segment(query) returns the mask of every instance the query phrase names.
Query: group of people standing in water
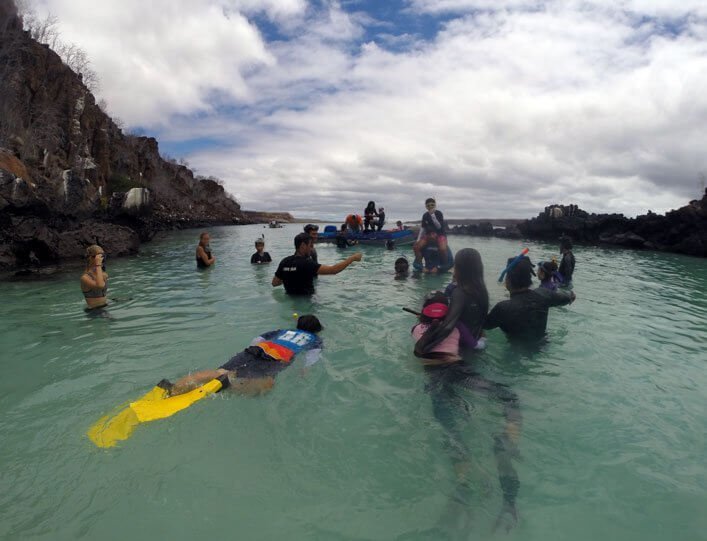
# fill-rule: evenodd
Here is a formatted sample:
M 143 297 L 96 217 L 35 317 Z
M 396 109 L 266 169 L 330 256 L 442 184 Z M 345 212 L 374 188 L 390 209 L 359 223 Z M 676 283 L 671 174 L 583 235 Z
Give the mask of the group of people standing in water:
M 553 261 L 540 262 L 536 269 L 526 255 L 508 259 L 504 284 L 511 297 L 491 307 L 480 252 L 470 247 L 457 252 L 454 262 L 452 281 L 443 291 L 434 291 L 424 298 L 419 312 L 410 310 L 418 315 L 418 322 L 412 329 L 414 355 L 419 358 L 427 378 L 426 389 L 430 396 L 434 415 L 444 429 L 452 460 L 463 467 L 470 460 L 470 452 L 464 443 L 463 427 L 458 424 L 458 392 L 463 389 L 483 394 L 501 404 L 505 421 L 504 429 L 493 437 L 493 450 L 504 500 L 497 524 L 510 528 L 517 520 L 516 502 L 520 483 L 512 461 L 517 455 L 522 422 L 518 397 L 509 387 L 488 379 L 475 370 L 473 365 L 475 354 L 486 347 L 486 332 L 499 327 L 511 341 L 539 341 L 545 337 L 549 308 L 572 303 L 576 299 L 571 284 L 575 262 L 570 239 L 561 239 L 561 265 Z M 323 327 L 315 315 L 298 317 L 296 328 L 267 331 L 255 338 L 247 348 L 219 368 L 191 373 L 172 384 L 164 380 L 172 396 L 185 393 L 215 378 L 245 395 L 263 394 L 273 387 L 276 374 L 291 364 L 298 353 L 306 353 L 305 367 L 313 364 L 319 357 L 323 342 L 319 335 Z M 272 287 L 283 285 L 289 295 L 311 295 L 314 291 L 314 279 L 320 275 L 337 274 L 363 257 L 361 253 L 354 254 L 334 265 L 320 265 L 314 244 L 318 233 L 317 225 L 309 224 L 294 239 L 295 252 L 280 261 L 272 280 Z M 105 270 L 105 252 L 96 245 L 87 248 L 87 268 L 81 279 L 81 287 L 89 308 L 105 306 L 108 276 Z M 435 242 L 440 251 L 447 250 L 446 227 L 442 213 L 436 209 L 436 202 L 431 198 L 426 201 L 427 213 L 423 216 L 421 230 L 414 248 L 415 258 L 420 257 L 426 243 Z M 211 267 L 217 261 L 210 249 L 208 233 L 202 233 L 195 253 L 198 267 Z M 252 264 L 268 263 L 272 260 L 264 248 L 264 240 L 255 241 L 256 250 L 251 259 Z M 533 289 L 532 278 L 536 274 L 540 281 L 539 287 Z

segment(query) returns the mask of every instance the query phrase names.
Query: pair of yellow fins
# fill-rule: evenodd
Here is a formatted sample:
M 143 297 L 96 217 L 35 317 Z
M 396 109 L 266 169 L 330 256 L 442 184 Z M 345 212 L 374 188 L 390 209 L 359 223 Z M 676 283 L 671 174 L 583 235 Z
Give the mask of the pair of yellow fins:
M 170 384 L 164 380 L 142 397 L 121 410 L 117 414 L 104 416 L 87 431 L 87 435 L 94 444 L 101 448 L 107 448 L 115 446 L 118 442 L 129 438 L 136 426 L 143 423 L 166 418 L 190 406 L 194 403 L 229 386 L 228 378 L 224 375 L 210 381 L 186 393 L 174 396 L 169 395 Z

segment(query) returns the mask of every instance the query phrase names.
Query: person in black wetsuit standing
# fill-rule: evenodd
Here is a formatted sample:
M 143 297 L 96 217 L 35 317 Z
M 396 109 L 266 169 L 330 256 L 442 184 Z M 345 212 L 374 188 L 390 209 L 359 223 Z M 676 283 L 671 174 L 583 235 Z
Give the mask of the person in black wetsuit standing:
M 266 264 L 272 261 L 271 257 L 269 253 L 264 251 L 265 243 L 263 238 L 258 238 L 255 243 L 256 252 L 252 255 L 250 260 L 251 264 Z
M 503 504 L 496 523 L 496 528 L 504 524 L 507 530 L 518 521 L 516 501 L 520 483 L 511 459 L 518 454 L 517 448 L 522 422 L 518 397 L 509 387 L 485 378 L 462 360 L 453 362 L 431 363 L 425 360 L 433 349 L 456 329 L 462 327 L 468 337 L 464 344 L 469 349 L 483 349 L 484 343 L 482 332 L 489 305 L 488 293 L 483 278 L 483 266 L 479 251 L 466 247 L 458 252 L 455 262 L 454 281 L 447 289 L 450 300 L 448 313 L 438 325 L 430 327 L 416 343 L 414 352 L 423 362 L 428 380 L 426 388 L 431 397 L 434 415 L 446 432 L 448 445 L 453 461 L 459 465 L 467 464 L 471 453 L 464 442 L 463 429 L 459 422 L 460 391 L 465 389 L 481 394 L 501 403 L 506 421 L 505 429 L 494 437 L 494 451 L 503 498 Z M 467 488 L 461 482 L 456 489 L 455 500 L 465 500 L 463 493 Z
M 362 253 L 355 253 L 344 260 L 334 265 L 321 265 L 312 261 L 308 257 L 312 248 L 312 238 L 306 233 L 300 233 L 294 238 L 295 254 L 282 259 L 272 280 L 272 287 L 284 285 L 286 293 L 290 295 L 310 295 L 314 293 L 314 278 L 319 275 L 337 274 L 343 270 L 355 261 L 361 261 Z
M 562 237 L 560 240 L 560 252 L 562 255 L 562 259 L 559 268 L 559 273 L 562 275 L 563 279 L 562 287 L 572 287 L 572 279 L 575 267 L 575 258 L 572 252 L 572 243 L 570 237 Z
M 505 285 L 510 293 L 510 299 L 500 302 L 493 308 L 488 316 L 484 325 L 485 329 L 501 328 L 506 334 L 510 340 L 517 341 L 535 342 L 545 337 L 549 307 L 571 304 L 576 298 L 574 292 L 560 291 L 553 291 L 543 288 L 531 290 L 533 266 L 529 258 L 524 257 L 507 272 Z M 508 258 L 509 264 L 516 258 Z

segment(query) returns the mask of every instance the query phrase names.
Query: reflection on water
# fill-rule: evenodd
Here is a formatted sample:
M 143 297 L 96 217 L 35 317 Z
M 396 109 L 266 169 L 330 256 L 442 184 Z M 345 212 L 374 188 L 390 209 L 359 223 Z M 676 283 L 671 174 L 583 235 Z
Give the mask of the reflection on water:
M 121 299 L 106 308 L 111 318 L 87 316 L 78 283 L 79 271 L 39 282 L 0 283 L 0 335 L 4 352 L 0 366 L 0 428 L 3 438 L 0 460 L 0 539 L 70 539 L 223 536 L 224 525 L 244 539 L 272 539 L 286 532 L 289 539 L 490 539 L 503 499 L 496 439 L 508 420 L 502 399 L 454 386 L 454 394 L 430 394 L 429 377 L 412 354 L 409 333 L 415 319 L 400 308 L 417 307 L 426 292 L 446 285 L 449 275 L 393 280 L 393 262 L 411 249 L 364 248 L 365 259 L 337 276 L 320 277 L 313 298 L 289 298 L 269 285 L 278 260 L 291 252 L 295 226 L 265 231 L 267 248 L 275 260 L 271 266 L 250 266 L 252 244 L 262 226 L 212 229 L 211 247 L 218 260 L 214 268 L 198 273 L 193 256 L 199 232 L 181 231 L 144 246 L 139 257 L 110 261 L 110 298 Z M 550 311 L 548 341 L 533 351 L 510 345 L 499 331 L 489 332 L 489 348 L 472 360 L 472 369 L 482 377 L 504 385 L 516 398 L 523 420 L 517 460 L 519 521 L 509 539 L 700 539 L 706 505 L 704 345 L 707 341 L 707 261 L 671 255 L 579 247 L 575 280 L 576 303 Z M 323 360 L 305 373 L 298 364 L 279 375 L 274 391 L 252 400 L 223 392 L 166 420 L 139 427 L 130 439 L 112 450 L 97 450 L 84 435 L 88 427 L 111 408 L 141 396 L 161 379 L 218 366 L 263 331 L 294 325 L 293 313 L 315 312 L 325 325 Z M 452 237 L 451 248 L 475 247 L 483 254 L 492 303 L 507 297 L 496 279 L 504 262 L 522 247 L 509 241 Z M 532 260 L 546 259 L 557 251 L 555 245 L 530 244 Z M 345 254 L 334 246 L 320 246 L 319 261 L 332 264 Z

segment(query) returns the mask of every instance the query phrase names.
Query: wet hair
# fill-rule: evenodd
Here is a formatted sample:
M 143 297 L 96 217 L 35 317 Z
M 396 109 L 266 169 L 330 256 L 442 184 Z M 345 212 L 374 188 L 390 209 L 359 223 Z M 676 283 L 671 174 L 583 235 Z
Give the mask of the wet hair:
M 369 201 L 367 205 L 366 210 L 370 210 L 371 208 L 374 212 L 376 209 L 376 205 L 374 201 Z
M 320 322 L 316 316 L 309 314 L 298 317 L 297 322 L 297 329 L 300 330 L 316 334 L 322 330 L 322 326 Z
M 395 272 L 398 273 L 408 272 L 409 268 L 409 263 L 407 259 L 403 257 L 400 257 L 395 261 L 394 266 Z
M 567 237 L 562 237 L 560 240 L 560 250 L 562 250 L 566 249 L 571 250 L 572 248 L 572 243 L 571 238 Z
M 532 278 L 534 272 L 532 263 L 528 257 L 524 256 L 507 272 L 506 279 L 511 289 L 522 289 L 530 287 L 532 284 Z M 508 258 L 508 264 L 510 264 L 515 258 Z
M 449 298 L 441 291 L 433 291 L 426 296 L 423 302 L 422 309 L 432 304 L 438 303 L 443 304 L 447 306 L 449 305 Z M 419 317 L 419 321 L 424 324 L 429 324 L 436 321 L 441 321 L 437 318 L 433 318 L 421 313 Z
M 312 242 L 312 238 L 310 237 L 308 233 L 307 233 L 302 232 L 295 236 L 294 240 L 294 244 L 296 251 L 303 243 L 308 243 L 308 244 Z
M 425 205 L 429 204 L 430 203 L 436 203 L 435 199 L 430 197 L 425 200 Z
M 87 247 L 85 252 L 86 256 L 86 262 L 87 268 L 90 264 L 91 259 L 103 251 L 103 249 L 98 245 L 93 244 Z
M 209 234 L 209 233 L 205 231 L 201 233 L 199 238 L 201 242 L 202 239 L 203 240 L 204 237 Z
M 455 265 L 455 275 L 458 286 L 467 294 L 473 297 L 483 311 L 484 315 L 488 313 L 489 305 L 489 297 L 483 276 L 484 272 L 483 265 L 479 252 L 472 248 L 465 248 L 458 251 L 455 256 L 454 267 Z
M 554 261 L 545 261 L 538 264 L 538 270 L 543 272 L 546 276 L 546 280 L 552 277 L 554 273 L 558 270 L 558 264 Z

